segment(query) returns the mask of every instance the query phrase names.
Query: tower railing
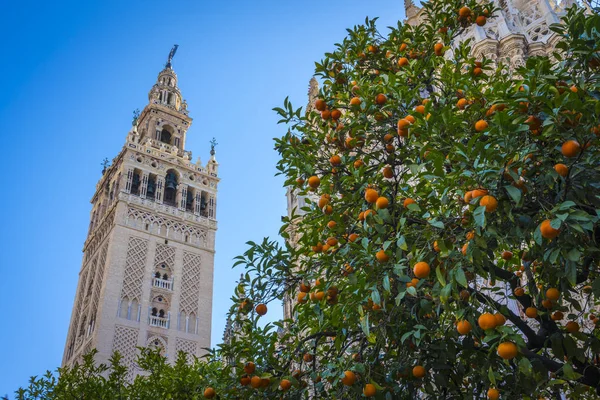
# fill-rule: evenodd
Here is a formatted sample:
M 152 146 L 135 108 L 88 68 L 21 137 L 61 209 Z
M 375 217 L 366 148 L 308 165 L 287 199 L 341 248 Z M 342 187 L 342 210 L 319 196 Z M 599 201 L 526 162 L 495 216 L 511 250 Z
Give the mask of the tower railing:
M 149 316 L 149 325 L 152 326 L 164 328 L 168 329 L 169 327 L 169 317 L 165 317 L 151 316 L 153 315 Z
M 155 287 L 168 290 L 173 290 L 173 277 L 169 280 L 161 279 L 163 278 L 158 278 L 154 277 L 153 280 L 153 287 Z

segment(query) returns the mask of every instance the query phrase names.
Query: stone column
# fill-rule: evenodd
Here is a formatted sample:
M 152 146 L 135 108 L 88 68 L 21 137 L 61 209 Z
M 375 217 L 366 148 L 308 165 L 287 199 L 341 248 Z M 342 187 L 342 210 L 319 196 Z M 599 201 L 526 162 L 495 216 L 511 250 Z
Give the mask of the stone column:
M 208 217 L 214 219 L 216 218 L 216 196 L 213 194 L 209 194 L 208 211 Z
M 178 192 L 178 196 L 180 196 L 179 206 L 180 210 L 185 211 L 186 207 L 188 186 L 186 185 L 180 184 L 181 188 Z
M 200 215 L 201 209 L 201 191 L 199 190 L 198 189 L 195 196 L 194 213 L 196 215 Z
M 149 173 L 147 171 L 143 171 L 142 179 L 141 180 L 140 197 L 143 199 L 145 199 L 147 194 L 147 189 Z
M 126 178 L 125 192 L 127 193 L 131 193 L 132 181 L 134 172 L 134 168 L 130 167 L 127 171 Z
M 165 178 L 165 176 L 158 176 L 158 174 L 156 180 L 155 199 L 156 203 L 161 204 L 162 204 L 163 200 L 163 190 Z

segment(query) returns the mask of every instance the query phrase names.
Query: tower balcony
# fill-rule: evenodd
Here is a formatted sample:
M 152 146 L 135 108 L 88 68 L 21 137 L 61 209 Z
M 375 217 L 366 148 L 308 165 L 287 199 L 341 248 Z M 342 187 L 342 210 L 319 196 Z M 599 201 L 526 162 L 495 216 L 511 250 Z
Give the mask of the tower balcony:
M 163 278 L 158 278 L 154 277 L 152 283 L 153 287 L 168 290 L 170 291 L 173 290 L 173 278 L 169 280 L 161 279 Z
M 167 317 L 151 316 L 153 315 L 149 316 L 148 324 L 151 326 L 163 328 L 168 329 L 170 321 L 169 317 Z

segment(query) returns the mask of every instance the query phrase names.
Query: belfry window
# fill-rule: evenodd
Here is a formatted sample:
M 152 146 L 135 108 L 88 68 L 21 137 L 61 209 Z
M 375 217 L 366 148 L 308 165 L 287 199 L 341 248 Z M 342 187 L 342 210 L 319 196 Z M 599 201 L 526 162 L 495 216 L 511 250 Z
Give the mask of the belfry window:
M 164 203 L 174 206 L 176 205 L 177 186 L 178 184 L 177 174 L 172 170 L 168 170 L 165 180 L 165 184 Z
M 161 132 L 160 141 L 164 143 L 169 144 L 171 143 L 171 134 L 167 129 L 163 129 Z
M 137 169 L 134 169 L 132 180 L 131 193 L 135 195 L 139 195 L 140 193 L 141 179 L 141 171 Z
M 156 187 L 156 175 L 152 174 L 149 174 L 148 179 L 147 188 L 147 192 L 146 197 L 149 199 L 153 200 L 155 199 Z
M 186 206 L 186 210 L 192 212 L 194 211 L 194 197 L 195 199 L 194 190 L 190 187 L 189 186 L 187 191 Z

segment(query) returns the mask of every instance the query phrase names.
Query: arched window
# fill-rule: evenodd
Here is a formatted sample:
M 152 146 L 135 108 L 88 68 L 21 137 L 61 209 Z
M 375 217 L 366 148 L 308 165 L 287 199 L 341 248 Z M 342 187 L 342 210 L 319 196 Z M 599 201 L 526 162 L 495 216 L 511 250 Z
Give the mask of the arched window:
M 157 316 L 158 312 L 157 308 L 153 307 L 155 308 L 152 308 L 151 315 L 153 316 Z
M 168 129 L 163 128 L 161 132 L 160 141 L 164 143 L 169 144 L 171 143 L 171 131 L 170 133 Z
M 138 195 L 139 195 L 140 191 L 141 179 L 141 171 L 138 169 L 134 169 L 132 180 L 131 190 L 131 194 Z
M 176 199 L 178 180 L 176 172 L 172 170 L 169 170 L 166 175 L 165 182 L 164 203 L 174 206 L 176 206 Z
M 161 318 L 164 318 L 165 314 L 164 310 L 162 308 L 159 312 L 158 316 Z
M 156 272 L 155 274 L 155 278 L 161 278 L 161 276 L 160 272 Z
M 187 193 L 186 206 L 186 210 L 192 212 L 194 211 L 194 200 L 195 196 L 194 191 L 191 187 L 188 187 Z
M 168 275 L 167 274 L 163 274 L 162 279 L 164 280 L 168 280 Z
M 149 174 L 148 178 L 147 189 L 147 193 L 146 197 L 151 200 L 155 200 L 156 186 L 156 175 L 152 174 Z

